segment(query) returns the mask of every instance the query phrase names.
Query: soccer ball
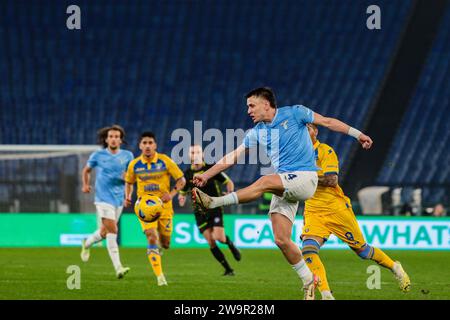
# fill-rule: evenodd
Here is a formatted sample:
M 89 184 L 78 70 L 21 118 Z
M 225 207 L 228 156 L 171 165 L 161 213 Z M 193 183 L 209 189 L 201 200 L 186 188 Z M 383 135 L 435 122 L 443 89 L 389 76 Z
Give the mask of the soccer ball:
M 136 215 L 138 216 L 141 221 L 149 223 L 157 220 L 160 216 L 163 210 L 163 205 L 162 200 L 158 197 L 149 193 L 138 198 L 136 202 L 134 207 Z

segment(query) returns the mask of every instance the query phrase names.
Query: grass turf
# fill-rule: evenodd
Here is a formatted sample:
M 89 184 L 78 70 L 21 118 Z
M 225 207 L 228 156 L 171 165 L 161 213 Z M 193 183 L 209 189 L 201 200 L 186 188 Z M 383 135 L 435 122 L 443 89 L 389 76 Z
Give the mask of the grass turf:
M 220 300 L 235 299 L 301 299 L 303 295 L 300 289 L 300 281 L 278 250 L 242 250 L 243 258 L 241 262 L 235 262 L 226 247 L 222 249 L 237 274 L 233 277 L 224 277 L 222 268 L 214 259 L 208 249 L 171 249 L 163 253 L 163 266 L 169 286 L 165 287 L 158 287 L 145 253 L 145 249 L 121 248 L 121 258 L 125 266 L 132 267 L 130 272 L 123 280 L 116 279 L 106 248 L 91 248 L 91 259 L 87 264 L 80 261 L 78 248 L 1 248 L 0 253 L 0 299 L 176 299 L 216 299 Z M 412 281 L 411 291 L 406 294 L 400 292 L 391 271 L 381 269 L 381 289 L 367 290 L 366 283 L 368 276 L 366 269 L 372 262 L 362 260 L 349 250 L 322 250 L 321 256 L 328 273 L 328 278 L 336 299 L 450 299 L 450 252 L 400 251 L 386 251 L 393 259 L 401 261 Z M 81 290 L 68 290 L 66 282 L 69 275 L 66 271 L 69 265 L 79 265 L 81 272 Z

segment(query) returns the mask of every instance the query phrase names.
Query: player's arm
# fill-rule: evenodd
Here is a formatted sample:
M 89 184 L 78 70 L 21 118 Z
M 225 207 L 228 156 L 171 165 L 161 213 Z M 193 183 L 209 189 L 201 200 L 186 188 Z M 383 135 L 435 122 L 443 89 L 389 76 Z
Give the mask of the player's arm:
M 194 184 L 200 187 L 206 185 L 207 181 L 218 174 L 232 166 L 236 163 L 238 158 L 244 153 L 245 153 L 247 148 L 243 145 L 241 145 L 234 150 L 226 155 L 221 159 L 213 166 L 202 174 L 194 175 L 193 180 Z
M 184 176 L 178 179 L 177 179 L 174 187 L 170 192 L 169 194 L 171 199 L 180 191 L 183 190 L 183 189 L 186 184 L 186 180 Z
M 91 187 L 90 183 L 91 177 L 92 168 L 88 167 L 90 166 L 85 166 L 82 171 L 82 192 L 85 193 L 90 193 L 92 188 Z
M 226 187 L 227 193 L 230 193 L 234 191 L 234 183 L 230 178 L 226 183 Z
M 133 184 L 126 182 L 125 183 L 125 193 L 124 206 L 127 207 L 131 205 L 132 200 L 132 196 L 134 188 L 134 184 Z
M 186 183 L 183 188 L 179 191 L 178 196 L 178 201 L 180 206 L 182 207 L 185 205 L 186 199 L 186 194 L 190 191 L 191 185 L 191 184 L 186 182 Z M 190 181 L 191 179 L 191 175 L 188 169 L 184 173 L 185 179 Z
M 89 158 L 86 165 L 85 166 L 82 171 L 82 192 L 85 193 L 90 193 L 92 189 L 91 184 L 90 186 L 91 180 L 91 175 L 92 169 L 96 167 L 98 162 L 97 160 L 98 156 L 98 152 L 93 152 L 89 157 Z
M 124 178 L 125 182 L 125 193 L 124 206 L 127 207 L 131 205 L 132 200 L 132 196 L 134 188 L 134 184 L 136 181 L 136 176 L 134 172 L 134 166 L 135 162 L 131 161 L 129 164 Z
M 337 119 L 323 116 L 315 112 L 314 113 L 314 118 L 313 123 L 327 128 L 333 131 L 338 132 L 349 135 L 357 139 L 364 149 L 368 149 L 372 146 L 373 142 L 371 138 L 358 130 Z
M 215 176 L 214 179 L 216 179 L 221 184 L 226 186 L 226 194 L 230 193 L 234 191 L 234 184 L 230 177 L 224 172 L 221 172 L 221 173 Z
M 161 196 L 161 200 L 164 202 L 168 202 L 171 201 L 174 196 L 185 187 L 186 183 L 186 179 L 185 179 L 183 171 L 181 171 L 177 164 L 170 158 L 166 156 L 165 155 L 164 161 L 167 167 L 168 171 L 170 175 L 176 182 L 174 188 L 168 193 L 166 193 Z
M 327 174 L 318 177 L 318 183 L 320 186 L 327 187 L 336 187 L 338 184 L 338 175 L 334 173 L 332 174 Z

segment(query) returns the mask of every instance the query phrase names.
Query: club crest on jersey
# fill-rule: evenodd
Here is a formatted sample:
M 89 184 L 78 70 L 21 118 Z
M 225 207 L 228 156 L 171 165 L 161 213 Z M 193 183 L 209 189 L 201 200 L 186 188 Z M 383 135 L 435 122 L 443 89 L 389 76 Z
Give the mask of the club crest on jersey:
M 288 120 L 286 120 L 282 122 L 281 125 L 284 129 L 288 129 Z

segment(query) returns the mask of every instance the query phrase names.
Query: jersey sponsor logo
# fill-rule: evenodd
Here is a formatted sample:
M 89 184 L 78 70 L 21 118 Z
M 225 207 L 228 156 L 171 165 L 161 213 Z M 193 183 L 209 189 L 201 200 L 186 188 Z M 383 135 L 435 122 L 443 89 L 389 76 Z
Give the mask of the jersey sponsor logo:
M 160 178 L 161 176 L 162 178 L 162 174 L 147 174 L 143 175 L 139 175 L 140 180 L 145 182 L 146 181 L 147 181 Z
M 158 191 L 160 190 L 160 186 L 157 184 L 150 184 L 145 186 L 144 187 L 144 191 L 149 192 L 154 191 Z

